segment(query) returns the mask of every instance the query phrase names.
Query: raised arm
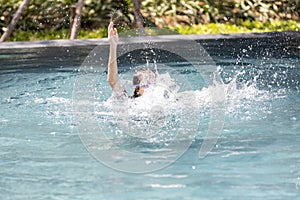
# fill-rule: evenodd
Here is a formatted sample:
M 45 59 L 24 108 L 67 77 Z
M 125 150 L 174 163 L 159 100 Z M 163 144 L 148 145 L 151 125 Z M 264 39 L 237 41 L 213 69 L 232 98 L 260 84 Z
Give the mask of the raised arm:
M 118 74 L 117 59 L 117 55 L 116 50 L 117 52 L 118 37 L 118 33 L 116 28 L 114 28 L 114 23 L 112 22 L 111 21 L 108 27 L 108 37 L 110 44 L 110 48 L 108 66 L 108 81 L 113 91 L 118 83 Z

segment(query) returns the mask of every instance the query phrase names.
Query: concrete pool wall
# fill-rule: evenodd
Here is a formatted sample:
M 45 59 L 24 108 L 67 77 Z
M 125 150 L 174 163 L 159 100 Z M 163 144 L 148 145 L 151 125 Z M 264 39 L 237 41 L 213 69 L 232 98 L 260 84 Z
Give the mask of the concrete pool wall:
M 157 43 L 168 43 L 175 46 L 178 41 L 187 40 L 193 40 L 200 44 L 217 63 L 224 58 L 237 58 L 242 57 L 253 58 L 274 57 L 278 58 L 291 57 L 299 58 L 300 46 L 300 32 L 275 32 L 273 33 L 258 33 L 236 34 L 224 34 L 202 35 L 166 35 L 150 37 L 150 41 Z M 106 37 L 99 39 L 73 40 L 55 40 L 43 41 L 21 42 L 8 42 L 0 43 L 0 69 L 13 69 L 25 67 L 36 68 L 43 66 L 45 67 L 49 66 L 64 67 L 79 66 L 90 52 L 97 46 L 103 46 L 103 53 L 108 55 L 108 42 Z M 149 37 L 139 37 L 124 38 L 120 37 L 119 45 L 126 44 L 135 44 L 142 43 L 149 40 Z

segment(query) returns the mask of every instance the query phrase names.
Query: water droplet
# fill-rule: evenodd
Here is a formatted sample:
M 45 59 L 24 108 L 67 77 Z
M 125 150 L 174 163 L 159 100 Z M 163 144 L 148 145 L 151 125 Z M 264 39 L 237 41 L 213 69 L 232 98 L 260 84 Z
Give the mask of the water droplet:
M 50 132 L 50 135 L 56 135 L 56 132 Z
M 152 161 L 146 161 L 144 162 L 148 165 L 152 163 Z

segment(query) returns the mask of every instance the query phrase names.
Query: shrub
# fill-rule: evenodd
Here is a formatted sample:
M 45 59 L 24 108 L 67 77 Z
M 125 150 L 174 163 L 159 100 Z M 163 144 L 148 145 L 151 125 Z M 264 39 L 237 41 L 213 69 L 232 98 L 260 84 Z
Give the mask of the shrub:
M 183 26 L 169 27 L 172 29 L 182 34 L 214 34 L 221 33 L 219 34 L 237 33 L 260 32 L 286 31 L 300 31 L 300 22 L 299 22 L 292 20 L 284 21 L 272 20 L 263 24 L 263 22 L 246 20 L 247 21 L 241 21 L 241 23 L 236 25 L 234 24 L 223 24 L 219 23 L 201 24 L 196 25 L 192 26 Z
M 145 17 L 150 18 L 157 26 L 176 25 L 176 24 L 187 25 L 205 23 L 239 23 L 246 20 L 254 21 L 267 22 L 271 20 L 279 20 L 277 19 L 287 20 L 292 19 L 299 20 L 300 0 L 281 0 L 283 1 L 275 0 L 144 0 L 142 3 L 142 11 Z
M 27 8 L 24 10 L 16 28 L 16 29 L 27 30 L 47 30 L 52 29 L 57 30 L 62 29 L 69 28 L 73 17 L 76 1 L 74 0 L 35 0 L 31 1 Z M 82 27 L 91 29 L 100 27 L 106 25 L 110 19 L 112 13 L 118 11 L 118 15 L 122 18 L 123 21 L 130 21 L 130 15 L 128 12 L 128 4 L 126 0 L 85 0 L 85 6 L 83 10 Z M 0 10 L 1 15 L 0 18 L 0 33 L 3 32 L 3 28 L 7 27 L 12 18 L 22 1 L 20 0 L 0 0 L 1 5 Z

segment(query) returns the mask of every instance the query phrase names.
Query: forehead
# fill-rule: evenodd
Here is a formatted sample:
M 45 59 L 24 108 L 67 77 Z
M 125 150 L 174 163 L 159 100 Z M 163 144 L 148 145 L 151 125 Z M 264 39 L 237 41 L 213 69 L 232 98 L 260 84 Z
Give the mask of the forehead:
M 139 83 L 143 80 L 143 76 L 141 74 L 137 74 L 133 76 L 133 83 L 135 84 Z

